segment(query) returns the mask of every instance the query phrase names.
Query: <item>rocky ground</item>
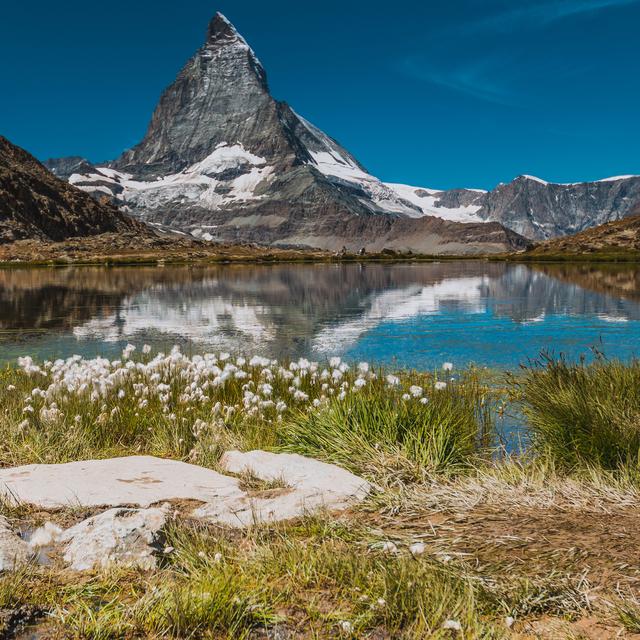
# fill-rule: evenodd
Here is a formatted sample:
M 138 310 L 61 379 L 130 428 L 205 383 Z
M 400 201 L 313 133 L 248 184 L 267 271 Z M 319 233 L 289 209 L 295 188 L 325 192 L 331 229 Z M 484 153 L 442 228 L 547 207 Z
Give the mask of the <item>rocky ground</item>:
M 580 233 L 540 243 L 518 256 L 519 259 L 543 260 L 638 260 L 640 256 L 640 208 L 635 213 L 628 217 L 591 228 Z
M 142 234 L 134 233 L 109 233 L 88 237 L 77 237 L 55 242 L 30 239 L 18 241 L 8 244 L 0 244 L 0 263 L 19 264 L 51 263 L 68 264 L 102 264 L 109 263 L 132 264 L 144 264 L 162 262 L 232 261 L 277 260 L 304 260 L 325 259 L 334 255 L 327 252 L 272 248 L 249 244 L 214 244 L 173 235 L 162 235 L 151 232 Z
M 498 470 L 458 480 L 441 479 L 412 486 L 409 492 L 377 488 L 337 467 L 298 456 L 291 475 L 290 459 L 256 453 L 232 455 L 236 476 L 226 476 L 186 464 L 150 458 L 133 458 L 57 466 L 7 469 L 1 475 L 26 502 L 2 507 L 7 516 L 0 523 L 0 589 L 5 637 L 69 638 L 74 637 L 185 637 L 320 638 L 508 637 L 513 638 L 640 638 L 638 599 L 640 575 L 634 534 L 640 524 L 637 490 L 555 478 L 552 482 L 516 466 L 509 470 L 517 479 L 502 477 Z M 237 496 L 224 496 L 225 491 L 245 493 L 239 513 L 254 505 L 255 522 L 219 520 L 219 506 L 228 500 L 238 508 Z M 193 473 L 212 476 L 218 496 L 203 496 L 202 487 L 188 481 Z M 52 490 L 80 494 L 76 502 L 54 504 L 42 489 L 45 481 Z M 233 591 L 238 601 L 229 603 L 219 580 L 231 580 L 234 574 L 241 576 Z M 168 585 L 188 601 L 172 603 Z M 437 602 L 415 590 L 432 590 Z M 99 484 L 92 483 L 94 472 L 103 476 Z M 255 505 L 269 503 L 267 512 Z M 204 603 L 210 614 L 198 609 Z

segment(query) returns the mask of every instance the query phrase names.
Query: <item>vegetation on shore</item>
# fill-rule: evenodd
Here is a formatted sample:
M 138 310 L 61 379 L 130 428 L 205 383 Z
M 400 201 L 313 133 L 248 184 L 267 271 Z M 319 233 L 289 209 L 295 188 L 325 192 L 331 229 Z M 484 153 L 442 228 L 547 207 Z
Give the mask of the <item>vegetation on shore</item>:
M 216 467 L 221 452 L 232 448 L 294 451 L 342 465 L 372 481 L 377 490 L 361 505 L 338 517 L 320 513 L 295 522 L 257 526 L 242 532 L 175 517 L 169 528 L 160 570 L 150 573 L 124 568 L 76 576 L 54 563 L 0 576 L 0 626 L 8 635 L 21 619 L 37 618 L 41 631 L 55 637 L 122 638 L 134 637 L 251 638 L 422 638 L 581 637 L 585 618 L 609 634 L 635 632 L 640 617 L 637 566 L 625 560 L 637 553 L 633 534 L 625 544 L 624 532 L 637 525 L 640 394 L 640 365 L 597 360 L 592 364 L 545 360 L 498 384 L 488 384 L 478 370 L 456 371 L 448 362 L 434 372 L 392 372 L 334 358 L 322 365 L 304 360 L 283 363 L 260 357 L 233 357 L 223 354 L 188 357 L 177 350 L 157 355 L 128 346 L 118 361 L 73 359 L 39 364 L 27 358 L 0 373 L 0 458 L 5 466 L 146 453 Z M 508 454 L 499 448 L 496 422 L 507 404 L 523 413 L 533 446 L 525 453 Z M 83 513 L 41 513 L 6 501 L 0 511 L 16 523 L 41 524 L 45 519 L 80 519 Z M 601 551 L 602 538 L 591 533 L 602 526 L 617 540 L 608 556 Z
M 92 265 L 109 266 L 135 266 L 163 264 L 189 264 L 301 262 L 417 261 L 485 259 L 482 255 L 434 255 L 387 249 L 369 252 L 329 251 L 309 248 L 264 246 L 248 243 L 235 244 L 207 242 L 180 235 L 155 235 L 151 232 L 146 235 L 108 233 L 90 237 L 72 238 L 58 242 L 47 242 L 36 240 L 23 240 L 0 245 L 0 268 L 59 266 L 88 266 Z
M 524 252 L 509 257 L 518 261 L 551 262 L 640 262 L 640 208 L 633 213 L 622 219 L 599 225 L 569 236 L 555 238 L 536 244 Z

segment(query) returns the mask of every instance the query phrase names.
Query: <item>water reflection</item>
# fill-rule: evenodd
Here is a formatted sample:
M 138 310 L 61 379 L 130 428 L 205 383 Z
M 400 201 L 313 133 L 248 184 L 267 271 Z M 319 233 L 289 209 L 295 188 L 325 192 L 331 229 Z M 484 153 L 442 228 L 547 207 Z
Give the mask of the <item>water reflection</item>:
M 489 366 L 512 366 L 548 347 L 574 355 L 600 343 L 610 355 L 628 358 L 634 355 L 640 334 L 640 276 L 637 269 L 552 266 L 535 267 L 481 262 L 447 262 L 427 264 L 376 264 L 44 269 L 0 271 L 0 359 L 6 360 L 27 352 L 49 357 L 99 353 L 114 354 L 128 341 L 151 343 L 162 349 L 177 341 L 192 350 L 218 349 L 259 353 L 278 357 L 338 353 L 380 361 L 392 361 L 404 366 L 431 367 L 445 359 L 462 364 L 472 361 Z

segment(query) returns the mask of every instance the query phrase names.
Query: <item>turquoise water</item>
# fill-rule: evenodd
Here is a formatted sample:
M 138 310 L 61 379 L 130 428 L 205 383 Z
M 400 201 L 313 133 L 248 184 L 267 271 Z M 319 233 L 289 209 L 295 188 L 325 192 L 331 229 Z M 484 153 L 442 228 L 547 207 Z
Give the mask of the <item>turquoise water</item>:
M 459 367 L 471 363 L 492 368 L 512 369 L 546 351 L 575 358 L 591 354 L 594 347 L 609 356 L 626 360 L 640 355 L 640 273 L 633 267 L 538 267 L 467 261 L 423 264 L 373 264 L 121 268 L 74 268 L 0 271 L 0 361 L 7 362 L 25 354 L 46 358 L 103 354 L 114 358 L 127 342 L 165 350 L 177 343 L 189 352 L 218 351 L 253 353 L 279 358 L 304 356 L 319 360 L 336 354 L 351 359 L 422 369 L 439 368 L 445 360 Z

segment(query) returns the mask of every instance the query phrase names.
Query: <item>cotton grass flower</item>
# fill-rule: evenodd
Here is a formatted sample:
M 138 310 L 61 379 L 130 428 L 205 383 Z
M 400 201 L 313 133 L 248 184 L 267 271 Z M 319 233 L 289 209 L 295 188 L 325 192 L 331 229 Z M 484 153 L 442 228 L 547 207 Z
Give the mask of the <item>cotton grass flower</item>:
M 342 621 L 338 624 L 342 632 L 346 634 L 351 634 L 353 631 L 353 626 L 351 622 L 347 621 Z
M 446 630 L 450 630 L 458 632 L 462 632 L 462 626 L 460 622 L 456 620 L 452 619 L 448 619 L 443 623 L 442 628 Z

